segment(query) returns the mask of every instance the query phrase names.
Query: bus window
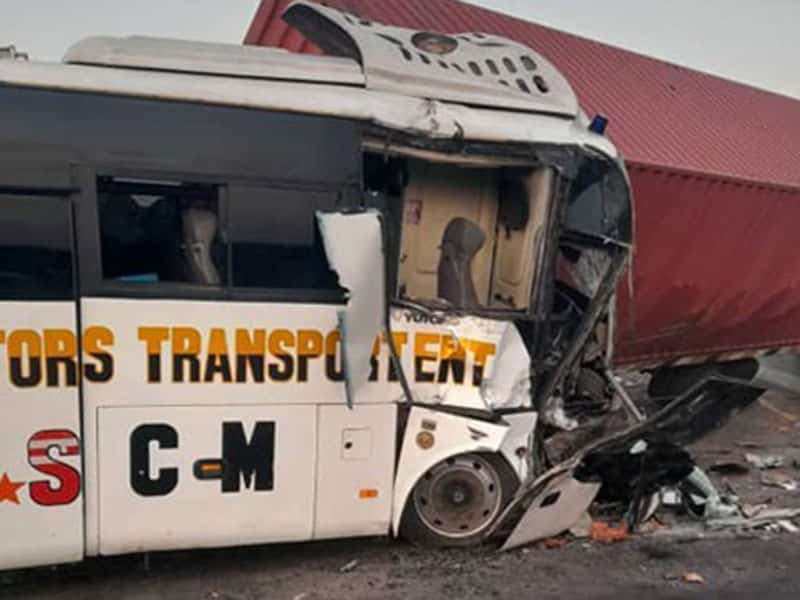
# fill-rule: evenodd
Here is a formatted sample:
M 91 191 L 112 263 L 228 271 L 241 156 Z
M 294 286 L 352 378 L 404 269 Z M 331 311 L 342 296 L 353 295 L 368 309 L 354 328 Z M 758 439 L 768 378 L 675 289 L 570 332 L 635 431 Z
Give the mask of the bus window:
M 97 190 L 101 236 L 103 279 L 142 283 L 173 282 L 217 286 L 225 281 L 226 250 L 220 239 L 219 191 L 217 186 L 176 182 L 155 182 L 98 177 Z
M 336 195 L 331 193 L 277 189 L 249 186 L 231 186 L 228 191 L 229 224 L 232 258 L 232 281 L 234 287 L 288 290 L 339 290 L 338 279 L 329 267 L 315 218 L 316 210 L 330 211 L 336 208 Z
M 72 256 L 71 252 L 69 206 L 65 198 L 0 195 L 0 300 L 64 300 L 73 298 Z

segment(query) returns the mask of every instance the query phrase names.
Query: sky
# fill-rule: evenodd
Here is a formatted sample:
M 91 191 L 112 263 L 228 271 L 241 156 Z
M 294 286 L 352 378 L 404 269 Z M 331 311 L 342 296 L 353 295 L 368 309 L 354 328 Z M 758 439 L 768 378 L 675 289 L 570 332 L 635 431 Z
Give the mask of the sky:
M 578 0 L 470 0 L 470 2 L 574 33 L 767 89 L 800 99 L 800 35 L 796 32 L 800 21 L 800 0 Z M 38 60 L 59 60 L 71 43 L 91 34 L 121 35 L 139 34 L 240 43 L 258 5 L 258 0 L 0 0 L 0 45 L 12 43 Z

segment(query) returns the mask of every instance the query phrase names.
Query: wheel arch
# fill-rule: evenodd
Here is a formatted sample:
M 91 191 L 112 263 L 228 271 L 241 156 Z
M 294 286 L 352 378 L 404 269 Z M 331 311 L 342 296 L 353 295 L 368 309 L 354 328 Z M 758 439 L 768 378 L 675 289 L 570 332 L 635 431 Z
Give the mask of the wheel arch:
M 470 453 L 492 453 L 509 462 L 500 449 L 510 429 L 510 425 L 503 423 L 491 423 L 476 419 L 419 407 L 413 407 L 410 412 L 403 439 L 395 480 L 393 499 L 392 532 L 393 536 L 398 536 L 404 511 L 413 489 L 424 473 L 441 461 L 458 455 Z M 433 445 L 428 448 L 418 442 L 418 435 L 427 433 L 433 437 Z M 516 471 L 509 463 L 509 468 Z M 423 438 L 430 439 L 426 434 Z

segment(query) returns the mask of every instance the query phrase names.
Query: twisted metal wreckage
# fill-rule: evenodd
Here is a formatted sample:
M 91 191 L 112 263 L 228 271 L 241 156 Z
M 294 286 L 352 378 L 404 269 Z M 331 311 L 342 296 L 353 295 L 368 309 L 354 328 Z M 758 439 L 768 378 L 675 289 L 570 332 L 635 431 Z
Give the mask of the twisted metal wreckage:
M 712 371 L 696 369 L 658 374 L 650 388 L 658 395 L 635 402 L 613 373 L 615 293 L 627 293 L 623 280 L 633 258 L 633 205 L 624 165 L 602 134 L 602 116 L 590 124 L 580 111 L 568 85 L 554 70 L 544 78 L 560 93 L 559 103 L 572 108 L 572 143 L 553 144 L 549 140 L 499 143 L 505 130 L 497 126 L 491 143 L 472 143 L 469 130 L 453 116 L 454 136 L 442 135 L 453 107 L 431 101 L 425 105 L 429 128 L 371 129 L 367 142 L 367 191 L 377 209 L 358 223 L 344 223 L 347 217 L 319 215 L 330 263 L 351 295 L 341 321 L 346 343 L 349 399 L 365 384 L 376 328 L 390 341 L 394 325 L 410 319 L 436 324 L 450 332 L 452 344 L 442 358 L 466 353 L 461 344 L 473 329 L 491 331 L 499 341 L 493 364 L 479 388 L 466 393 L 455 384 L 429 384 L 407 372 L 396 348 L 391 355 L 402 382 L 407 425 L 396 480 L 405 484 L 394 497 L 411 497 L 404 511 L 396 513 L 394 526 L 412 537 L 447 544 L 504 537 L 503 550 L 568 531 L 598 497 L 624 503 L 630 530 L 655 512 L 662 487 L 682 485 L 696 512 L 709 517 L 730 516 L 736 509 L 724 501 L 681 446 L 700 438 L 760 395 L 760 389 L 751 387 L 753 364 L 745 361 Z M 423 202 L 446 211 L 435 287 L 422 285 L 406 246 L 410 225 L 419 225 L 418 202 L 424 186 L 414 187 L 418 157 L 428 161 L 497 168 L 499 212 L 494 239 L 446 198 L 424 197 Z M 413 33 L 362 21 L 324 9 L 295 4 L 286 19 L 328 53 L 357 58 L 376 87 L 390 80 L 385 54 L 373 51 L 373 36 L 383 37 L 406 52 L 415 45 Z M 498 450 L 514 467 L 512 494 L 500 513 L 473 517 L 482 488 L 493 485 L 474 473 Z M 503 297 L 504 242 L 515 232 L 527 232 L 535 219 L 535 237 L 513 248 L 532 276 L 529 296 Z M 439 43 L 463 41 L 459 50 L 463 64 L 492 64 L 491 48 L 499 48 L 498 65 L 507 54 L 531 54 L 529 49 L 477 34 L 434 39 Z M 455 460 L 449 447 L 439 461 L 421 457 L 434 443 L 433 433 L 442 419 L 465 423 L 472 441 Z M 496 261 L 489 275 L 490 296 L 480 292 L 480 252 L 491 247 Z M 380 227 L 382 247 L 354 264 L 369 228 L 375 240 Z M 401 85 L 408 94 L 427 82 L 407 78 Z M 422 472 L 419 463 L 429 465 L 421 486 L 406 471 Z M 548 188 L 537 181 L 545 172 L 553 176 Z M 539 70 L 552 68 L 537 55 Z M 492 98 L 495 109 L 504 102 L 499 95 Z M 375 278 L 386 280 L 385 288 L 377 289 Z

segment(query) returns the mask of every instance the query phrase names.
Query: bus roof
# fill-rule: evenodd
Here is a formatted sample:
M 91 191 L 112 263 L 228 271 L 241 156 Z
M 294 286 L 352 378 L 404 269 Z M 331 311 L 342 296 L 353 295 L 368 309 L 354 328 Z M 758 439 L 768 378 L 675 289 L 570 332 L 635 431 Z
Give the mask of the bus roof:
M 63 59 L 65 63 L 126 68 L 165 72 L 202 74 L 270 80 L 279 80 L 365 86 L 365 78 L 361 69 L 355 61 L 345 58 L 296 54 L 279 49 L 139 36 L 121 38 L 102 36 L 95 36 L 83 39 L 69 48 Z
M 159 71 L 361 86 L 369 89 L 481 107 L 552 114 L 573 119 L 579 112 L 577 98 L 567 81 L 546 59 L 527 47 L 503 37 L 477 33 L 446 35 L 378 24 L 310 2 L 298 1 L 289 6 L 283 18 L 329 52 L 330 56 L 298 55 L 275 49 L 135 36 L 126 38 L 98 37 L 87 38 L 70 48 L 64 58 L 65 63 Z
M 589 146 L 617 158 L 616 149 L 606 137 L 592 133 L 568 83 L 545 59 L 515 42 L 482 34 L 449 36 L 390 27 L 359 20 L 350 15 L 303 1 L 290 5 L 286 18 L 338 56 L 307 56 L 270 49 L 223 44 L 140 37 L 121 38 L 93 37 L 78 43 L 67 52 L 64 64 L 0 60 L 0 85 L 111 95 L 318 115 L 362 121 L 384 128 L 434 140 L 462 140 L 479 143 L 542 144 Z M 513 73 L 529 82 L 514 88 Z M 505 69 L 501 78 L 493 73 Z

